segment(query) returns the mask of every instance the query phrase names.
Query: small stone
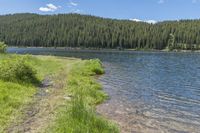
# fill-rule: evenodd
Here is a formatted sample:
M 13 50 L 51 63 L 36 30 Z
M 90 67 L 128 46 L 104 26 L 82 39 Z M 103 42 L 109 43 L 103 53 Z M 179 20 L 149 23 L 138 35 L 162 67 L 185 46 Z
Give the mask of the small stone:
M 71 97 L 67 96 L 65 96 L 64 99 L 67 100 L 71 100 Z

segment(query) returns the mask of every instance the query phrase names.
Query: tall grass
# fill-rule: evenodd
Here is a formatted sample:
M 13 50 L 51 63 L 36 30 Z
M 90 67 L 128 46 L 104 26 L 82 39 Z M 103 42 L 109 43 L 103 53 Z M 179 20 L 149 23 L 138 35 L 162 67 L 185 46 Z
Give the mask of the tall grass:
M 68 76 L 67 86 L 67 93 L 72 95 L 72 99 L 66 106 L 58 115 L 58 117 L 54 124 L 47 132 L 58 133 L 115 133 L 119 132 L 117 127 L 100 116 L 96 114 L 95 110 L 95 106 L 100 103 L 104 101 L 107 97 L 107 96 L 101 89 L 101 85 L 96 82 L 92 76 L 96 75 L 97 74 L 102 74 L 105 72 L 104 71 L 101 64 L 99 60 L 85 60 L 87 61 L 82 61 L 74 65 L 74 66 L 71 70 Z

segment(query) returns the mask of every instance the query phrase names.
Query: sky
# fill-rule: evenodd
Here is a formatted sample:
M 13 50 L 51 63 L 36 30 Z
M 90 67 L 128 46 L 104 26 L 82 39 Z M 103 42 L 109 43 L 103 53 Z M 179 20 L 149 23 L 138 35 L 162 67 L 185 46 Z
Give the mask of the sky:
M 108 18 L 123 19 L 127 19 L 135 21 L 144 21 L 153 23 L 159 21 L 169 20 L 192 19 L 200 19 L 200 0 L 0 0 L 0 15 L 6 14 L 23 13 L 28 13 L 49 14 L 70 13 L 74 13 L 85 14 L 103 17 Z

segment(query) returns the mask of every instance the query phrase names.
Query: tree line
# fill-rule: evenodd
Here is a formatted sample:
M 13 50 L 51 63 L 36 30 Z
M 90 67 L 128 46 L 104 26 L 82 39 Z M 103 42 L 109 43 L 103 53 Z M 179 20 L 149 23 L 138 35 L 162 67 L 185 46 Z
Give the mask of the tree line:
M 128 20 L 124 20 L 110 19 L 92 16 L 89 15 L 71 14 L 45 15 L 31 14 L 22 14 L 4 15 L 0 16 L 0 41 L 3 41 L 10 46 L 23 46 L 40 47 L 38 46 L 47 47 L 75 47 L 98 48 L 115 48 L 138 49 L 159 49 L 159 50 L 167 48 L 172 49 L 200 49 L 200 20 L 191 20 L 169 21 L 160 22 L 155 24 L 150 24 L 143 22 L 136 22 Z

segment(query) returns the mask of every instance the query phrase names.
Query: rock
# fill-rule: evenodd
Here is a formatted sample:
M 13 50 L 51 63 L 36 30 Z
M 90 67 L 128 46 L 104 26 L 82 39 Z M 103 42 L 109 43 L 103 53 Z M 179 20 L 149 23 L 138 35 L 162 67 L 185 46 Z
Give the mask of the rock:
M 67 96 L 65 96 L 64 99 L 67 100 L 71 100 L 71 97 Z

